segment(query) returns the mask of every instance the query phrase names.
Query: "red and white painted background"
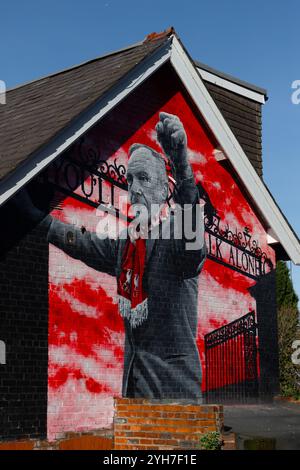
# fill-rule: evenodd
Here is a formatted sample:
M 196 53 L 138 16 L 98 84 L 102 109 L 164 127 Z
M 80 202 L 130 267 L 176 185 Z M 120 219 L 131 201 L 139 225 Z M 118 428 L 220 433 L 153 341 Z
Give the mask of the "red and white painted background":
M 54 439 L 66 431 L 82 431 L 108 427 L 112 424 L 113 412 L 113 396 L 120 396 L 123 367 L 123 350 L 124 334 L 122 320 L 118 313 L 116 298 L 116 280 L 108 275 L 97 272 L 79 261 L 72 259 L 50 244 L 49 253 L 49 368 L 48 391 L 48 439 Z M 196 182 L 201 182 L 221 218 L 221 223 L 242 230 L 247 227 L 271 260 L 275 263 L 274 252 L 267 244 L 265 231 L 234 178 L 215 158 L 216 143 L 201 119 L 195 112 L 187 96 L 177 83 L 165 84 L 166 76 L 158 76 L 145 85 L 138 96 L 132 95 L 105 119 L 89 132 L 87 139 L 96 146 L 103 158 L 127 165 L 127 151 L 134 142 L 143 143 L 161 152 L 154 130 L 160 111 L 176 114 L 181 119 L 188 136 L 189 159 L 193 169 Z M 207 259 L 199 279 L 198 344 L 204 376 L 203 387 L 205 383 L 204 335 L 256 309 L 255 301 L 247 289 L 256 281 L 211 260 Z M 100 212 L 67 196 L 62 203 L 63 210 L 55 210 L 51 214 L 65 222 L 83 226 L 94 232 L 101 218 Z

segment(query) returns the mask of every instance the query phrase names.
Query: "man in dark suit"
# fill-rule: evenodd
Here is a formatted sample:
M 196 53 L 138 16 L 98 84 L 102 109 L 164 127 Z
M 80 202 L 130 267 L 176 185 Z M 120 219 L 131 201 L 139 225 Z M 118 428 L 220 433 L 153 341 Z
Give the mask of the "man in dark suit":
M 196 342 L 197 320 L 198 277 L 206 257 L 203 216 L 199 210 L 198 192 L 187 156 L 187 138 L 182 124 L 177 116 L 160 112 L 160 119 L 156 127 L 157 137 L 169 161 L 176 184 L 175 201 L 182 210 L 184 220 L 183 235 L 178 237 L 177 225 L 182 219 L 175 214 L 171 215 L 152 225 L 147 214 L 148 229 L 146 239 L 141 237 L 143 207 L 148 215 L 153 207 L 163 207 L 168 197 L 168 181 L 164 159 L 151 148 L 140 144 L 135 144 L 131 147 L 127 173 L 129 199 L 140 219 L 137 231 L 137 224 L 123 236 L 116 239 L 100 238 L 94 233 L 84 231 L 48 216 L 42 221 L 48 230 L 48 240 L 72 257 L 80 260 L 96 270 L 115 276 L 118 284 L 119 308 L 125 324 L 125 345 L 123 387 L 122 393 L 125 397 L 201 399 L 201 366 Z M 187 223 L 191 232 L 198 230 L 193 240 L 188 240 L 185 231 Z

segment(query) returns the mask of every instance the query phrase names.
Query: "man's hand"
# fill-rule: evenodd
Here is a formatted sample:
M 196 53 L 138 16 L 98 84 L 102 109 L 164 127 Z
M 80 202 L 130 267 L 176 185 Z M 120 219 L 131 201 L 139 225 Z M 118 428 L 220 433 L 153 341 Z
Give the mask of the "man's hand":
M 164 151 L 166 155 L 170 160 L 171 164 L 173 164 L 175 168 L 184 167 L 188 165 L 187 150 L 187 137 L 183 125 L 177 116 L 163 112 L 159 114 L 160 119 L 156 126 L 157 136 L 158 140 Z
M 157 138 L 170 162 L 173 175 L 176 181 L 176 190 L 174 193 L 174 200 L 181 205 L 188 204 L 194 204 L 198 199 L 198 191 L 194 179 L 192 169 L 188 161 L 187 146 L 187 137 L 183 125 L 177 116 L 163 112 L 159 114 L 160 119 L 156 126 Z

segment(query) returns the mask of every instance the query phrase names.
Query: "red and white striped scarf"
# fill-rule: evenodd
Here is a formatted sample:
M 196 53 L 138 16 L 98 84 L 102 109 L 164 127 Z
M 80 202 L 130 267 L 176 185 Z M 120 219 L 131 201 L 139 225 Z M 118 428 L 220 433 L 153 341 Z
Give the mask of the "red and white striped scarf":
M 146 240 L 142 238 L 133 241 L 129 238 L 126 243 L 123 254 L 121 265 L 121 273 L 118 282 L 119 308 L 121 316 L 129 321 L 132 328 L 134 328 L 140 325 L 147 319 L 148 315 L 147 294 L 143 288 L 143 277 L 145 268 L 146 254 Z

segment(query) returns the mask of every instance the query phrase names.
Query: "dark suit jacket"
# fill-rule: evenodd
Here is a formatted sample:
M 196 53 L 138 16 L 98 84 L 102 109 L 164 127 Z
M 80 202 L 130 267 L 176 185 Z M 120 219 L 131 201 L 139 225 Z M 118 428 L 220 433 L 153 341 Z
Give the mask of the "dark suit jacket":
M 196 342 L 198 310 L 197 306 L 198 290 L 198 278 L 206 256 L 205 242 L 198 250 L 187 251 L 184 239 L 178 240 L 174 239 L 174 217 L 170 217 L 159 229 L 163 232 L 169 228 L 172 239 L 149 239 L 146 243 L 146 264 L 143 282 L 148 294 L 148 318 L 138 327 L 132 328 L 125 318 L 125 347 L 123 385 L 123 397 L 163 398 L 174 398 L 201 399 L 201 366 Z M 77 228 L 52 219 L 48 234 L 48 240 L 74 258 L 79 259 L 96 270 L 107 273 L 118 278 L 121 271 L 121 261 L 126 239 L 99 239 L 95 233 L 83 232 Z M 71 240 L 71 244 L 66 241 Z

